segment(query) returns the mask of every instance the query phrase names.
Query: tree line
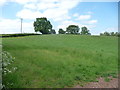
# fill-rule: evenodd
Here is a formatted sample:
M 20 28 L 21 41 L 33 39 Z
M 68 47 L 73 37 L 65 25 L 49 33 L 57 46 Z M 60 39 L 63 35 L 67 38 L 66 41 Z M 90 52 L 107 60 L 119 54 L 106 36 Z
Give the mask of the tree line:
M 36 18 L 36 22 L 35 20 L 33 24 L 35 32 L 41 32 L 43 34 L 56 34 L 56 32 L 53 28 L 52 30 L 53 27 L 50 21 L 49 20 L 48 21 L 46 17 L 42 17 L 40 18 Z M 80 29 L 78 25 L 70 25 L 65 29 L 67 30 L 64 30 L 61 28 L 60 27 L 58 33 L 61 34 L 74 34 L 87 35 L 91 35 L 90 30 L 88 30 L 88 28 L 84 26 L 85 27 L 81 27 L 81 31 L 80 33 Z M 120 33 L 116 32 L 103 32 L 105 33 L 100 33 L 100 36 L 120 36 Z
M 100 33 L 100 36 L 120 36 L 120 33 L 116 32 L 109 32 L 105 31 L 104 33 Z
M 36 18 L 36 22 L 35 20 L 33 24 L 35 32 L 41 32 L 43 34 L 56 34 L 56 31 L 53 29 L 51 28 L 53 27 L 49 20 L 48 21 L 46 17 L 41 17 L 43 18 Z M 90 35 L 90 31 L 86 28 L 88 27 L 84 27 L 80 28 L 83 30 L 79 33 L 79 31 L 80 29 L 78 25 L 69 25 L 66 29 L 66 31 L 64 31 L 61 27 L 58 32 L 60 34 L 77 34 L 86 35 Z
M 81 28 L 81 33 L 80 31 L 79 33 L 80 29 L 78 25 L 69 25 L 66 29 L 66 31 L 64 31 L 61 27 L 58 32 L 60 34 L 76 34 L 87 35 L 91 35 L 90 31 L 86 28 L 88 27 L 85 27 L 85 26 Z

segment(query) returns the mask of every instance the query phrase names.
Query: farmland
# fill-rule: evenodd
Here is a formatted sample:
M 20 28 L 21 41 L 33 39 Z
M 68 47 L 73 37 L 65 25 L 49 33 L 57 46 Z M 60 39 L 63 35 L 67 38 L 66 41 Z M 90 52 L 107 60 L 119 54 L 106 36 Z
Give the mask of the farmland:
M 2 39 L 3 51 L 6 51 L 10 53 L 14 58 L 15 56 L 15 60 L 12 66 L 16 66 L 18 68 L 15 72 L 5 75 L 3 79 L 3 83 L 13 83 L 13 85 L 8 85 L 8 87 L 21 88 L 57 88 L 72 87 L 77 84 L 82 85 L 87 82 L 97 81 L 96 80 L 96 78 L 102 76 L 102 77 L 106 77 L 111 76 L 116 77 L 118 69 L 118 37 L 106 36 L 95 36 L 75 35 L 37 35 L 35 36 L 15 37 L 8 38 L 4 38 Z

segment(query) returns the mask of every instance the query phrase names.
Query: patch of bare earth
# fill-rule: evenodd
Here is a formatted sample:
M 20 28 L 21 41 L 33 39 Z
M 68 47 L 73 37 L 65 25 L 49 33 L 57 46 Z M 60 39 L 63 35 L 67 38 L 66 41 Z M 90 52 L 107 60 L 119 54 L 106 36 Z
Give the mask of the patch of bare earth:
M 99 81 L 97 82 L 92 82 L 88 83 L 82 87 L 83 86 L 78 85 L 73 88 L 118 88 L 118 78 L 114 78 L 110 77 L 109 76 L 110 80 L 111 81 L 107 82 L 105 81 L 103 77 L 101 77 L 97 79 Z

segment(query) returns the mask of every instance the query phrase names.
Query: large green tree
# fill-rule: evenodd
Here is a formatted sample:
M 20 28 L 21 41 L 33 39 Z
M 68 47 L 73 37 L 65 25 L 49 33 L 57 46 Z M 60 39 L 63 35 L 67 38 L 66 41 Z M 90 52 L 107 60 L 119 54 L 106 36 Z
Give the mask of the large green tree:
M 81 30 L 81 35 L 91 35 L 91 34 L 87 28 L 87 26 L 86 28 L 85 26 L 81 28 L 82 32 Z
M 61 27 L 58 32 L 60 33 L 58 34 L 65 34 L 65 32 Z
M 52 25 L 49 20 L 48 21 L 46 17 L 41 17 L 43 18 L 36 18 L 36 22 L 35 20 L 34 23 L 33 22 L 35 32 L 41 32 L 43 34 L 49 34 L 52 29 Z
M 80 29 L 78 25 L 70 25 L 66 28 L 66 32 L 69 34 L 78 34 L 79 30 Z

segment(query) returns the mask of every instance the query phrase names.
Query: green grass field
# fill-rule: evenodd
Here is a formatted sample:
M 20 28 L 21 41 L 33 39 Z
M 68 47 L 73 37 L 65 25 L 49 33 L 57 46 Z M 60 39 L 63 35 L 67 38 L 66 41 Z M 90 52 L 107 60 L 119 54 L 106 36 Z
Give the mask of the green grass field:
M 11 65 L 13 66 L 17 66 L 18 68 L 15 72 L 7 74 L 3 79 L 4 84 L 8 82 L 14 84 L 12 85 L 8 85 L 8 87 L 21 88 L 57 88 L 70 87 L 74 87 L 74 85 L 82 85 L 87 82 L 96 81 L 96 78 L 101 76 L 106 77 L 112 75 L 110 76 L 116 77 L 116 76 L 118 72 L 118 37 L 114 37 L 108 36 L 110 37 L 104 36 L 91 36 L 71 35 L 40 35 L 36 36 L 17 37 L 9 38 L 3 38 L 2 41 L 3 47 L 3 51 L 7 51 L 10 52 L 13 57 L 15 57 L 15 62 Z

